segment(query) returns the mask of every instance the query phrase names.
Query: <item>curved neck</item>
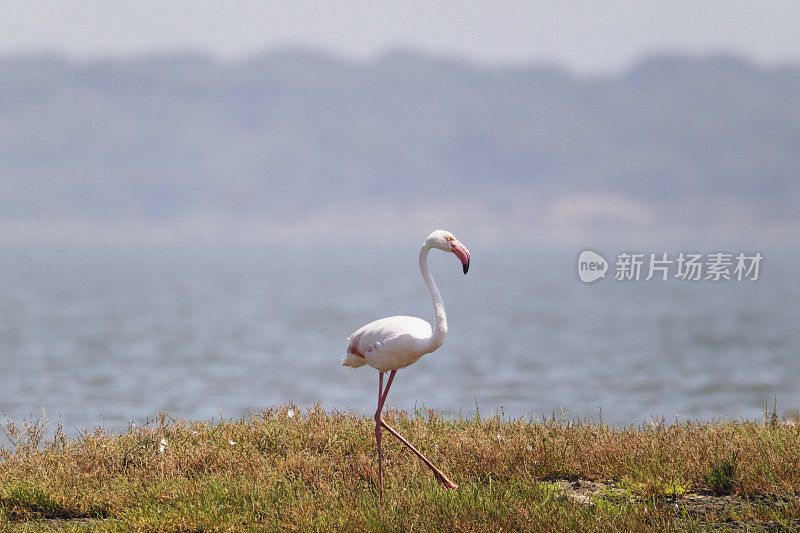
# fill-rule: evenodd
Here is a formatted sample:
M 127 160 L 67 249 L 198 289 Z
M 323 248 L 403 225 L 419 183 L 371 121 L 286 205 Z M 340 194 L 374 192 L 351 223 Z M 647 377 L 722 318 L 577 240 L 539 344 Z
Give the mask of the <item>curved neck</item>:
M 435 283 L 428 267 L 428 253 L 430 249 L 429 245 L 425 243 L 420 250 L 419 259 L 420 270 L 424 281 L 430 294 L 434 309 L 434 324 L 432 334 L 429 340 L 431 351 L 436 349 L 443 344 L 447 331 L 447 320 L 443 301 L 440 293 Z

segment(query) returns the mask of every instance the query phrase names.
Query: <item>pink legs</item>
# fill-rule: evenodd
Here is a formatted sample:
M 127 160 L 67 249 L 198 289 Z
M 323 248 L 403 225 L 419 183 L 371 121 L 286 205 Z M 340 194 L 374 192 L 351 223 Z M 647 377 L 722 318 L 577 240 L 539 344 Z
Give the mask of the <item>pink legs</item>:
M 382 458 L 382 448 L 381 444 L 382 436 L 382 425 L 384 425 L 381 416 L 382 409 L 387 396 L 389 388 L 396 374 L 396 370 L 393 370 L 390 374 L 385 390 L 383 388 L 383 372 L 379 372 L 379 383 L 378 406 L 375 414 L 376 428 L 375 430 L 377 445 L 379 468 L 380 492 L 381 502 L 383 502 L 383 481 Z M 389 431 L 394 432 L 394 430 Z
M 379 468 L 380 494 L 381 503 L 383 501 L 383 487 L 382 452 L 381 442 L 382 434 L 382 428 L 380 422 L 381 418 L 380 414 L 383 407 L 383 372 L 379 372 L 379 383 L 378 404 L 375 416 L 376 425 L 375 432 L 377 444 L 377 449 Z M 393 373 L 390 377 L 390 381 L 394 377 Z
M 384 421 L 381 416 L 382 410 L 391 385 L 397 371 L 392 369 L 385 389 L 383 389 L 383 372 L 379 372 L 379 383 L 378 406 L 375 416 L 376 426 L 376 437 L 378 453 L 380 488 L 381 501 L 383 501 L 383 481 L 382 458 L 382 450 L 381 445 L 382 429 L 384 428 L 397 438 L 424 462 L 432 471 L 437 480 L 440 482 L 445 489 L 456 489 L 459 487 L 450 480 L 430 461 L 401 435 Z

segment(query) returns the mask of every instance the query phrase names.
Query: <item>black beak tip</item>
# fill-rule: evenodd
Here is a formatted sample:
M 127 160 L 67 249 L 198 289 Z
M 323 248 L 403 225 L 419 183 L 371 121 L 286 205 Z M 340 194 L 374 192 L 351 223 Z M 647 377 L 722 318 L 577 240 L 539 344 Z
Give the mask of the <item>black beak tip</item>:
M 463 265 L 463 273 L 466 275 L 468 271 L 469 267 L 469 262 L 468 262 L 464 264 Z

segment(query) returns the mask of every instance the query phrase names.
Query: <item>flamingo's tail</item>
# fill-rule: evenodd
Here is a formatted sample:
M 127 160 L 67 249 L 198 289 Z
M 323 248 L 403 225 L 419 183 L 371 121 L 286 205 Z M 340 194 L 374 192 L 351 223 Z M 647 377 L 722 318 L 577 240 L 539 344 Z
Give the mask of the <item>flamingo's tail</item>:
M 346 357 L 342 361 L 342 366 L 346 366 L 354 368 L 357 368 L 365 365 L 366 363 L 365 359 L 356 355 L 352 353 L 347 353 Z

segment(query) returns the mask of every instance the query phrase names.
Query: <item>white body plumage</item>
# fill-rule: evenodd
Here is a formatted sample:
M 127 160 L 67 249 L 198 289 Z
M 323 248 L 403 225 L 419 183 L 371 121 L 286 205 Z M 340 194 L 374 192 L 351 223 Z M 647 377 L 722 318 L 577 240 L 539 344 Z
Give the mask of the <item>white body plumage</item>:
M 347 355 L 341 363 L 345 366 L 356 368 L 367 364 L 382 372 L 399 369 L 414 363 L 422 356 L 435 350 L 439 345 L 431 344 L 432 326 L 426 321 L 417 317 L 403 316 L 395 316 L 374 321 L 358 329 L 348 339 Z

